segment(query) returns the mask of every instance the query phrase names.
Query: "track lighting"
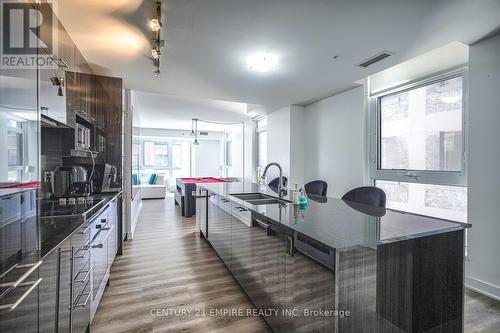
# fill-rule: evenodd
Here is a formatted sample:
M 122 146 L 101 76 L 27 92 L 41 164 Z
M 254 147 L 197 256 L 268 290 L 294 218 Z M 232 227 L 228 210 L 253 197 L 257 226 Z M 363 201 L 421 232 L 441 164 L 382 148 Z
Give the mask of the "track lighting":
M 152 49 L 152 55 L 153 59 L 159 59 L 161 54 L 160 50 L 158 49 Z
M 158 32 L 161 28 L 162 24 L 161 23 L 158 19 L 154 18 L 155 19 L 151 19 L 150 24 L 151 30 L 154 32 Z
M 161 48 L 164 44 L 164 42 L 161 38 L 161 29 L 162 25 L 161 18 L 161 1 L 153 1 L 153 17 L 150 21 L 150 27 L 152 31 L 151 46 L 152 44 L 151 55 L 151 59 L 153 62 L 154 69 L 152 73 L 153 77 L 158 77 L 160 74 L 160 64 Z

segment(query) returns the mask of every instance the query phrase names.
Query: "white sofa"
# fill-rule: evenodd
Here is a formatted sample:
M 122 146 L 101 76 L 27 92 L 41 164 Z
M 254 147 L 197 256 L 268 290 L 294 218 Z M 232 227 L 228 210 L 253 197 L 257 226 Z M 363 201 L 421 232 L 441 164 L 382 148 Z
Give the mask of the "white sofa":
M 166 190 L 165 177 L 162 175 L 158 174 L 157 179 L 155 184 L 143 183 L 139 185 L 141 189 L 141 193 L 142 199 L 164 199 L 166 195 Z

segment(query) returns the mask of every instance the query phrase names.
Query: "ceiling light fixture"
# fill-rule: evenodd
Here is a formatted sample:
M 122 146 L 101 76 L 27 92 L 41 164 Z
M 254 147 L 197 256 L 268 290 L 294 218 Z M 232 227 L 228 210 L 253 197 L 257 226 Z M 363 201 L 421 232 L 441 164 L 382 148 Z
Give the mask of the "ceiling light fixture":
M 258 72 L 263 73 L 273 70 L 278 66 L 278 58 L 272 54 L 268 54 L 260 53 L 251 56 L 247 60 L 247 65 L 249 70 Z

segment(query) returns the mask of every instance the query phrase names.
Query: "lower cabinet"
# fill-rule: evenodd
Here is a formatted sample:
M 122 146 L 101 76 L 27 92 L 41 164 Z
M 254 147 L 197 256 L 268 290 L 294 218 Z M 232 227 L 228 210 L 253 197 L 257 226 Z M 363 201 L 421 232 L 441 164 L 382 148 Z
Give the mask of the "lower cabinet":
M 39 277 L 38 264 L 29 260 L 24 262 L 10 270 L 3 272 L 0 278 L 0 284 L 10 284 L 15 281 L 20 281 L 19 285 L 6 294 L 0 300 L 0 332 L 4 333 L 13 332 L 34 333 L 38 332 L 38 292 L 41 281 Z M 0 287 L 0 293 L 6 292 L 8 287 Z
M 228 200 L 216 194 L 209 194 L 208 201 L 208 239 L 217 253 L 224 262 L 225 264 L 229 266 L 231 261 L 231 222 L 230 205 Z
M 58 260 L 59 258 L 58 251 L 54 251 L 43 259 L 43 262 L 39 269 L 39 275 L 42 280 L 39 286 L 39 332 L 57 332 L 56 329 L 57 324 L 56 321 L 58 313 L 57 305 L 58 301 L 57 297 L 58 279 L 59 275 L 58 270 L 59 265 Z
M 284 264 L 285 272 L 284 276 L 285 288 L 284 309 L 295 309 L 297 313 L 303 314 L 307 311 L 322 310 L 335 310 L 335 280 L 334 271 L 316 262 L 307 256 L 295 250 L 293 256 L 286 255 Z M 332 316 L 303 316 L 297 317 L 289 315 L 284 317 L 284 329 L 279 332 L 335 332 L 335 322 L 336 318 Z M 288 245 L 292 236 L 287 229 L 281 233 L 287 238 L 286 242 Z
M 102 296 L 117 249 L 116 210 L 111 206 L 95 218 L 86 222 L 56 249 L 45 257 L 39 269 L 39 274 L 42 279 L 39 288 L 39 332 L 83 333 L 87 331 Z
M 91 320 L 92 320 L 96 312 L 108 281 L 111 268 L 113 262 L 117 251 L 118 235 L 116 227 L 117 216 L 117 212 L 111 204 L 110 207 L 106 210 L 97 218 L 96 227 L 97 231 L 92 241 L 91 247 L 92 251 L 91 261 L 92 271 L 92 283 L 91 287 L 92 291 L 91 312 Z
M 71 279 L 73 272 L 72 258 L 73 256 L 74 250 L 71 245 L 71 239 L 68 239 L 62 243 L 57 251 L 59 268 L 58 269 L 59 274 L 57 286 L 58 286 L 58 303 L 57 310 L 58 308 L 57 329 L 58 332 L 70 332 L 71 323 L 72 319 L 70 311 L 73 297 L 72 292 Z
M 91 275 L 92 270 L 91 263 L 91 233 L 92 223 L 87 221 L 71 236 L 72 248 L 74 249 L 73 262 L 72 287 L 73 287 L 72 295 L 72 333 L 84 333 L 90 322 Z
M 294 242 L 296 236 L 294 231 L 259 214 L 252 213 L 238 203 L 212 193 L 208 200 L 208 239 L 256 308 L 264 310 L 269 309 L 278 310 L 274 314 L 263 318 L 275 332 L 335 332 L 335 316 L 304 316 L 305 311 L 322 310 L 335 310 L 335 282 L 333 270 L 328 268 L 295 249 Z M 251 225 L 247 225 L 250 219 Z

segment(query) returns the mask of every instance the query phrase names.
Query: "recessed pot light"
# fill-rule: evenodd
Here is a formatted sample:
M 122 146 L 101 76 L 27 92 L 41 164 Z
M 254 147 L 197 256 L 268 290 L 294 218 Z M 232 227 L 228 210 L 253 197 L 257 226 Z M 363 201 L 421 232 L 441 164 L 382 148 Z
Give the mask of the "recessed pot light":
M 278 64 L 278 59 L 276 55 L 270 54 L 259 53 L 251 56 L 247 59 L 247 65 L 249 70 L 258 72 L 262 73 L 270 71 L 275 69 Z

